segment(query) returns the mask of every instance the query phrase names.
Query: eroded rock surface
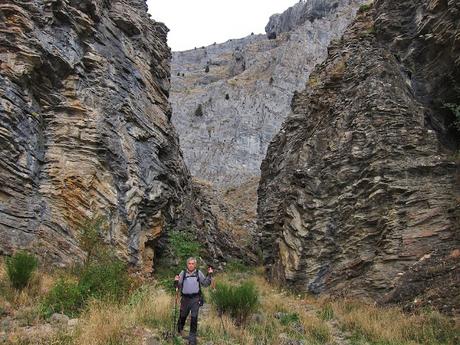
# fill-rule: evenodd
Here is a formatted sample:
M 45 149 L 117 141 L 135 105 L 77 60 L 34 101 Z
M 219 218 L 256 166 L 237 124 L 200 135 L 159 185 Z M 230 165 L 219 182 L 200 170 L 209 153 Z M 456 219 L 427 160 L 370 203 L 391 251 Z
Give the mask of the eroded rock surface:
M 260 175 L 260 163 L 265 155 L 268 144 L 278 130 L 289 109 L 293 91 L 302 89 L 312 68 L 324 59 L 327 53 L 326 49 L 331 39 L 339 38 L 353 18 L 362 0 L 344 0 L 333 2 L 315 0 L 299 3 L 281 15 L 273 17 L 267 27 L 267 35 L 251 35 L 244 38 L 187 51 L 173 53 L 171 100 L 173 111 L 172 120 L 178 130 L 185 160 L 193 175 L 201 179 L 213 182 L 217 187 L 231 187 Z M 282 23 L 289 22 L 290 26 L 283 24 L 275 25 L 275 17 Z M 268 39 L 274 32 L 277 39 Z
M 137 267 L 151 270 L 157 240 L 163 233 L 165 228 L 185 219 L 200 202 L 194 195 L 190 175 L 184 163 L 175 131 L 170 121 L 171 109 L 168 99 L 170 84 L 170 51 L 166 43 L 167 27 L 149 18 L 144 0 L 95 0 L 75 1 L 71 0 L 25 1 L 7 0 L 0 5 L 0 252 L 7 255 L 19 248 L 26 248 L 53 262 L 65 264 L 78 260 L 83 256 L 76 240 L 76 231 L 84 219 L 98 213 L 107 217 L 109 224 L 106 241 L 116 246 L 120 255 Z M 226 252 L 209 242 L 210 252 Z M 199 231 L 192 218 L 190 226 Z M 212 236 L 219 236 L 218 228 Z
M 328 57 L 310 76 L 306 89 L 295 95 L 292 101 L 292 112 L 271 144 L 263 162 L 258 204 L 259 223 L 263 233 L 262 248 L 269 277 L 301 290 L 315 293 L 352 294 L 377 298 L 397 287 L 399 291 L 393 301 L 404 295 L 406 300 L 421 292 L 420 285 L 404 293 L 404 281 L 418 282 L 427 270 L 410 270 L 425 256 L 436 250 L 437 263 L 459 246 L 459 170 L 452 149 L 458 145 L 458 133 L 454 131 L 452 114 L 440 107 L 445 103 L 460 103 L 459 79 L 459 1 L 393 1 L 379 0 L 371 10 L 366 7 L 340 40 L 334 41 L 328 49 Z M 401 278 L 410 271 L 408 279 Z

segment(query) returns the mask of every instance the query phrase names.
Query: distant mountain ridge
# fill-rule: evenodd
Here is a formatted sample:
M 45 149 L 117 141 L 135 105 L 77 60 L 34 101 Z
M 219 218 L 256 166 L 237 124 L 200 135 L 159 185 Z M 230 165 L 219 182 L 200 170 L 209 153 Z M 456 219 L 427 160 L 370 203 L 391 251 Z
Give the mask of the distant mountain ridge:
M 289 110 L 292 96 L 295 91 L 302 89 L 312 68 L 325 58 L 330 41 L 339 38 L 347 26 L 353 19 L 358 8 L 364 1 L 343 0 L 335 2 L 313 0 L 299 3 L 279 15 L 272 16 L 267 26 L 267 35 L 251 35 L 241 39 L 234 39 L 223 43 L 181 52 L 174 52 L 171 67 L 171 100 L 173 111 L 172 120 L 178 131 L 185 160 L 193 175 L 224 187 L 238 184 L 243 180 L 259 176 L 261 161 L 265 155 L 268 144 L 279 128 Z

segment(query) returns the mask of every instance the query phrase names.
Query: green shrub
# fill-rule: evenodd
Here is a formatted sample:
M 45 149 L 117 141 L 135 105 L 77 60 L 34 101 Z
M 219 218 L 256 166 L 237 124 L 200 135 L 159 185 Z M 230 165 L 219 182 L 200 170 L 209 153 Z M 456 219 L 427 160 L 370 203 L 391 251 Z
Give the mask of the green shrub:
M 37 258 L 33 255 L 23 251 L 19 251 L 11 257 L 6 259 L 6 271 L 10 282 L 13 287 L 20 290 L 26 287 L 30 281 L 34 272 L 38 266 L 38 262 Z
M 300 321 L 299 315 L 296 313 L 282 313 L 279 319 L 281 324 L 286 326 L 287 325 L 294 323 L 296 323 Z
M 358 13 L 362 13 L 367 12 L 371 9 L 373 8 L 373 2 L 370 3 L 361 5 L 359 8 Z
M 181 263 L 185 266 L 185 262 L 187 258 L 191 256 L 195 257 L 199 257 L 202 251 L 200 243 L 196 241 L 192 234 L 186 231 L 173 231 L 168 232 L 169 241 L 173 256 L 179 259 Z
M 458 104 L 450 103 L 446 103 L 445 105 L 444 103 L 444 107 L 450 110 L 455 117 L 455 119 L 453 124 L 460 132 L 460 105 Z
M 220 314 L 225 313 L 230 315 L 235 320 L 237 325 L 240 325 L 244 323 L 249 315 L 257 309 L 259 302 L 259 294 L 253 282 L 245 282 L 237 286 L 229 285 L 221 283 L 218 283 L 215 290 L 210 293 L 211 300 Z
M 124 297 L 130 289 L 131 283 L 125 264 L 118 259 L 112 258 L 110 261 L 106 260 L 97 263 L 93 263 L 89 265 L 82 271 L 79 282 L 79 287 L 83 295 L 89 297 L 93 297 L 99 299 L 105 299 L 118 300 Z
M 77 316 L 84 305 L 85 298 L 77 282 L 60 278 L 46 296 L 41 305 L 42 314 L 46 317 L 50 316 L 54 313 L 62 313 L 72 317 Z
M 87 264 L 94 259 L 97 259 L 106 255 L 107 253 L 107 247 L 103 241 L 102 237 L 107 228 L 107 219 L 102 216 L 97 215 L 90 218 L 83 220 L 82 224 L 78 230 L 77 237 L 78 242 L 81 249 L 87 253 L 86 261 L 86 265 Z
M 127 296 L 132 285 L 132 281 L 128 274 L 124 263 L 115 258 L 107 258 L 99 262 L 93 262 L 81 268 L 80 273 L 80 279 L 73 281 L 61 278 L 56 283 L 44 299 L 41 307 L 42 313 L 45 317 L 49 317 L 54 312 L 62 313 L 73 317 L 79 314 L 84 307 L 88 299 L 92 298 L 104 300 L 118 301 Z

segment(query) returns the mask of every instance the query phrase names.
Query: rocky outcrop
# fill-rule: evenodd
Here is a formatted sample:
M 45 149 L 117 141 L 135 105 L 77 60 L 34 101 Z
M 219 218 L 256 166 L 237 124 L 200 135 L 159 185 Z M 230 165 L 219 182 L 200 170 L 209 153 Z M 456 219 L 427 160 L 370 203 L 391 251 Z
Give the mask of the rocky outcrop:
M 172 120 L 178 130 L 185 160 L 193 176 L 213 182 L 219 187 L 230 187 L 259 176 L 261 161 L 265 155 L 268 144 L 278 130 L 289 109 L 293 91 L 302 89 L 312 68 L 324 59 L 327 53 L 326 49 L 331 39 L 339 38 L 354 17 L 361 0 L 349 0 L 337 1 L 331 6 L 328 1 L 314 0 L 298 4 L 281 15 L 284 21 L 293 22 L 289 29 L 277 30 L 277 39 L 268 39 L 267 35 L 251 35 L 244 38 L 187 51 L 173 53 L 171 100 L 173 111 Z M 304 21 L 299 21 L 296 17 L 302 17 Z
M 363 6 L 357 19 L 340 40 L 335 40 L 328 49 L 328 57 L 310 76 L 306 89 L 296 94 L 292 101 L 292 112 L 270 145 L 263 163 L 258 202 L 259 224 L 263 232 L 262 247 L 266 267 L 270 277 L 298 289 L 315 293 L 352 294 L 380 298 L 386 293 L 398 291 L 391 299 L 410 298 L 428 288 L 429 282 L 423 287 L 416 282 L 431 271 L 419 261 L 433 254 L 437 266 L 459 246 L 459 169 L 452 150 L 459 142 L 452 125 L 452 115 L 442 105 L 446 103 L 460 103 L 459 79 L 459 4 L 455 1 L 392 1 L 380 0 L 373 6 Z M 405 281 L 413 282 L 409 290 L 403 291 Z M 451 283 L 450 287 L 458 286 L 458 274 Z M 458 258 L 445 261 L 458 265 Z M 439 276 L 453 277 L 446 270 Z M 437 280 L 439 287 L 444 282 Z
M 331 1 L 327 0 L 300 0 L 299 2 L 281 14 L 275 14 L 271 16 L 265 30 L 268 37 L 276 38 L 281 32 L 288 32 L 302 25 L 307 21 L 313 22 L 315 20 L 320 19 L 329 15 L 340 6 L 348 5 L 350 1 L 344 0 Z
M 64 264 L 79 260 L 83 255 L 75 238 L 79 227 L 84 219 L 98 213 L 106 216 L 109 221 L 106 239 L 134 266 L 151 270 L 158 238 L 164 234 L 164 229 L 182 220 L 200 201 L 194 198 L 190 175 L 184 163 L 175 131 L 170 121 L 171 109 L 168 99 L 170 84 L 170 51 L 166 43 L 167 27 L 148 18 L 145 0 L 84 0 L 17 1 L 9 0 L 0 3 L 0 113 L 0 252 L 6 255 L 19 248 L 29 249 L 49 261 Z M 210 252 L 216 251 L 217 244 L 209 244 Z M 191 220 L 196 231 L 200 227 Z M 194 202 L 184 204 L 190 197 Z
M 166 44 L 167 27 L 148 18 L 144 1 L 136 0 L 110 1 L 37 1 L 31 2 L 7 1 L 0 4 L 2 32 L 1 39 L 1 164 L 1 251 L 6 254 L 19 247 L 34 250 L 41 256 L 67 264 L 82 255 L 75 240 L 75 232 L 83 219 L 99 211 L 110 219 L 108 239 L 120 249 L 120 254 L 136 265 L 144 265 L 142 254 L 151 255 L 145 246 L 161 233 L 164 222 L 171 221 L 187 185 L 187 171 L 180 155 L 177 137 L 169 120 L 171 110 L 168 101 L 170 51 Z

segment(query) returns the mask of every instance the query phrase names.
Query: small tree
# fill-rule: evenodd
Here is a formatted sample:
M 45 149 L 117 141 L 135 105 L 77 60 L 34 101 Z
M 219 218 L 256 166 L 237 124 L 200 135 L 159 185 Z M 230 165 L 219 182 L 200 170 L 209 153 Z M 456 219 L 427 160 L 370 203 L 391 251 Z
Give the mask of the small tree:
M 101 216 L 93 216 L 95 217 L 88 218 L 84 220 L 82 225 L 79 230 L 77 237 L 78 242 L 81 249 L 85 251 L 87 255 L 85 263 L 86 266 L 93 258 L 93 257 L 104 252 L 105 252 L 106 247 L 103 241 L 102 237 L 105 232 L 107 228 L 107 221 L 105 217 Z
M 19 290 L 21 290 L 27 286 L 30 281 L 32 276 L 34 272 L 38 266 L 38 261 L 35 256 L 24 251 L 19 251 L 11 257 L 6 259 L 6 267 L 7 275 L 13 287 Z
M 195 116 L 199 117 L 203 116 L 203 111 L 202 106 L 200 103 L 195 111 Z

